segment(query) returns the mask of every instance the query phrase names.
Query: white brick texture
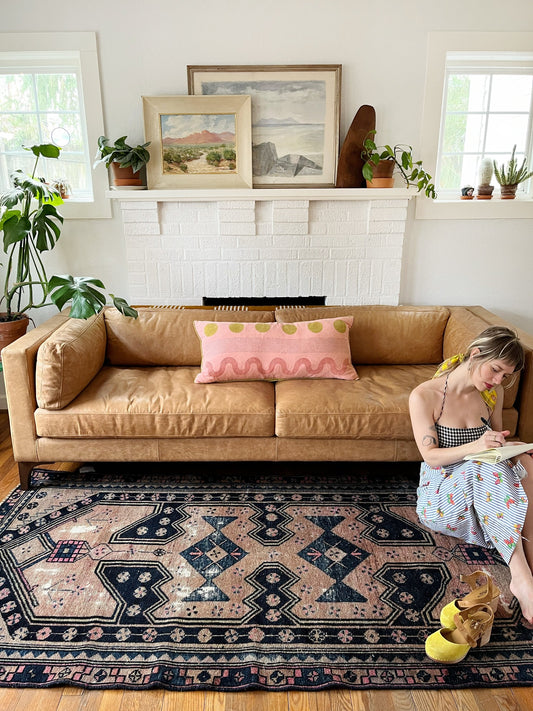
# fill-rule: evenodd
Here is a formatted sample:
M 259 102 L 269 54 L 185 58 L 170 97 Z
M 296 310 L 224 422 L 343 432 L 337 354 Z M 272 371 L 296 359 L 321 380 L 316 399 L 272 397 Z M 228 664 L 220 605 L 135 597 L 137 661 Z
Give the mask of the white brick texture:
M 200 304 L 203 296 L 220 297 L 269 297 L 325 295 L 328 304 L 399 304 L 402 253 L 407 216 L 408 200 L 274 200 L 217 200 L 202 202 L 186 202 L 121 201 L 121 208 L 127 254 L 129 293 L 131 302 L 149 304 Z

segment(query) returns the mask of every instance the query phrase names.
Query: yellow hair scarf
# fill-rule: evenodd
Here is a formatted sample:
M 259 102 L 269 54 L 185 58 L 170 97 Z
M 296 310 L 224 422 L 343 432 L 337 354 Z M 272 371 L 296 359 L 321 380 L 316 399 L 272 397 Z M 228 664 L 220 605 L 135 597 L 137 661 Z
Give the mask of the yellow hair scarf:
M 439 377 L 451 368 L 456 366 L 465 360 L 465 355 L 461 353 L 462 354 L 457 354 L 445 360 L 439 367 L 433 377 L 434 378 Z M 481 396 L 490 408 L 493 410 L 497 399 L 497 394 L 495 389 L 481 391 Z

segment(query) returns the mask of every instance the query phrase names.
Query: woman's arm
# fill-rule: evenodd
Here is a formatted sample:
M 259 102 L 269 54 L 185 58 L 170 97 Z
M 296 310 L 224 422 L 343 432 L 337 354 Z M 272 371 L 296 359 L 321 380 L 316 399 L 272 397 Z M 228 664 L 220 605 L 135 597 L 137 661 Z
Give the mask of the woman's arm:
M 412 427 L 416 443 L 424 461 L 432 467 L 445 466 L 461 461 L 467 455 L 495 446 L 494 440 L 490 443 L 489 433 L 484 434 L 476 440 L 470 443 L 456 447 L 444 448 L 439 447 L 434 418 L 434 409 L 431 394 L 423 384 L 413 390 L 409 399 L 409 405 Z

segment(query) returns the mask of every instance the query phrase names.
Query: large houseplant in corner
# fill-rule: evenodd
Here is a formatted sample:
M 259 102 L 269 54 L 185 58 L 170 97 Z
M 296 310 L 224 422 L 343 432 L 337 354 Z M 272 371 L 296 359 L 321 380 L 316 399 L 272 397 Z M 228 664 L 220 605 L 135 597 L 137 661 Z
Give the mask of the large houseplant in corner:
M 90 277 L 54 276 L 48 279 L 41 255 L 45 251 L 53 249 L 60 237 L 63 218 L 56 208 L 62 203 L 59 192 L 46 184 L 42 178 L 37 177 L 37 168 L 40 157 L 59 158 L 60 148 L 52 144 L 41 144 L 24 148 L 34 154 L 35 160 L 31 174 L 16 170 L 11 175 L 13 187 L 0 196 L 0 228 L 5 256 L 3 261 L 4 277 L 3 293 L 0 298 L 0 348 L 25 333 L 29 320 L 26 312 L 54 303 L 61 310 L 68 301 L 72 301 L 70 317 L 85 319 L 100 311 L 107 301 L 102 291 L 105 287 L 100 280 Z M 126 316 L 136 316 L 137 312 L 129 306 L 125 300 L 110 294 L 115 307 Z M 1 336 L 5 330 L 14 331 L 14 335 Z

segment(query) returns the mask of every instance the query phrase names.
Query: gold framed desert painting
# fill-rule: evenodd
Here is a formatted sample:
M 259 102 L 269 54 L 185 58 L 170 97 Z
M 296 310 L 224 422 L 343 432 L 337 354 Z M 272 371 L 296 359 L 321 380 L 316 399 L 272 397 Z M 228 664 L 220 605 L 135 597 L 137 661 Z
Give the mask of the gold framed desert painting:
M 227 96 L 175 96 L 143 97 L 145 140 L 152 142 L 149 147 L 150 159 L 147 165 L 147 181 L 149 189 L 168 188 L 252 188 L 251 129 L 251 100 L 249 96 Z

